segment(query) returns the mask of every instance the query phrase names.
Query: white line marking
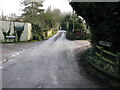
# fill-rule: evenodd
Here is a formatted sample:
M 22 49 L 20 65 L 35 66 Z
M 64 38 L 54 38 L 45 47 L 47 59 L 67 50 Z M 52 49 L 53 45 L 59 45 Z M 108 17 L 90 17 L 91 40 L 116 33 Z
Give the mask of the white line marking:
M 37 88 L 43 88 L 41 86 Z
M 13 55 L 8 58 L 11 59 L 15 57 L 17 55 Z
M 9 59 L 13 58 L 14 57 L 10 56 Z
M 15 57 L 17 55 L 12 55 L 12 57 Z
M 7 61 L 8 60 L 4 59 L 3 62 Z
M 20 80 L 20 78 L 15 78 L 18 80 Z
M 21 53 L 16 53 L 16 55 L 19 55 Z
M 3 69 L 3 67 L 0 67 L 0 69 Z

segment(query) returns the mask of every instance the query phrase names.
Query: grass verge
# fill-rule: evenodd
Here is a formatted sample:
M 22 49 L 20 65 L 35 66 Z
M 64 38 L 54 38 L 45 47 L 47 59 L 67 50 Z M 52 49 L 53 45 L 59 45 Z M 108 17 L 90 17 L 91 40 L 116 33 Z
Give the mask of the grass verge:
M 2 42 L 1 40 L 1 43 L 27 43 L 36 42 L 38 40 L 31 40 L 29 41 L 21 41 L 17 42 L 19 41 L 13 42 Z
M 55 32 L 53 33 L 44 39 L 47 40 L 48 39 L 57 33 L 58 32 Z
M 19 41 L 13 42 L 4 42 L 0 41 L 0 43 L 26 43 L 37 42 L 39 40 L 30 40 L 28 41 L 21 41 L 17 42 Z M 54 32 L 54 33 L 50 35 L 44 39 L 40 39 L 39 41 L 47 40 L 48 39 L 57 33 L 58 32 Z

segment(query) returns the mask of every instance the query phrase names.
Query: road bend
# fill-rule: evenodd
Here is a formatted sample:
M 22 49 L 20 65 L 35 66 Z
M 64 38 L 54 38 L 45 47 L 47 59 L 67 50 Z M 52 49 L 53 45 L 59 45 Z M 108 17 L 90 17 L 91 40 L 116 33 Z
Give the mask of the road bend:
M 33 48 L 34 49 L 29 49 L 18 55 L 7 62 L 3 64 L 2 71 L 2 87 L 5 88 L 103 88 L 104 85 L 99 83 L 94 82 L 94 80 L 91 80 L 84 76 L 80 71 L 80 69 L 77 63 L 76 62 L 75 51 L 76 47 L 80 47 L 74 43 L 74 41 L 70 41 L 66 39 L 66 32 L 64 31 L 59 31 L 58 33 L 49 39 L 40 43 Z M 89 44 L 89 42 L 86 42 L 80 41 L 81 43 L 81 48 L 85 47 L 83 46 Z

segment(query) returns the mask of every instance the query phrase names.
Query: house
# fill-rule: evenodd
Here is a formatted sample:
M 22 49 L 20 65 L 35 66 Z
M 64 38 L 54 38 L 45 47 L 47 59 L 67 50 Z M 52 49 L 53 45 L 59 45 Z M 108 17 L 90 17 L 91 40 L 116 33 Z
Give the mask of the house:
M 27 41 L 32 39 L 32 27 L 30 23 L 17 22 L 5 21 L 0 21 L 0 39 L 1 41 L 5 41 L 6 39 L 6 37 L 15 37 L 16 42 L 18 39 L 18 37 L 20 37 L 19 41 Z

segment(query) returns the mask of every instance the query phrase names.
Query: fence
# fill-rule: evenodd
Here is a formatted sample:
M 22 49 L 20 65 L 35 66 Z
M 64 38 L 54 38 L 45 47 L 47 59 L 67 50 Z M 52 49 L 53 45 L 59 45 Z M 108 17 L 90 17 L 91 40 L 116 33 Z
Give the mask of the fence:
M 94 65 L 94 66 L 98 68 L 104 72 L 106 72 L 110 74 L 110 75 L 114 75 L 119 78 L 120 72 L 120 53 L 116 54 L 113 53 L 104 49 L 104 48 L 98 45 L 96 45 L 96 50 L 95 51 L 91 51 L 91 55 L 92 54 L 91 56 L 90 54 L 88 58 L 90 59 L 88 59 L 90 63 Z

